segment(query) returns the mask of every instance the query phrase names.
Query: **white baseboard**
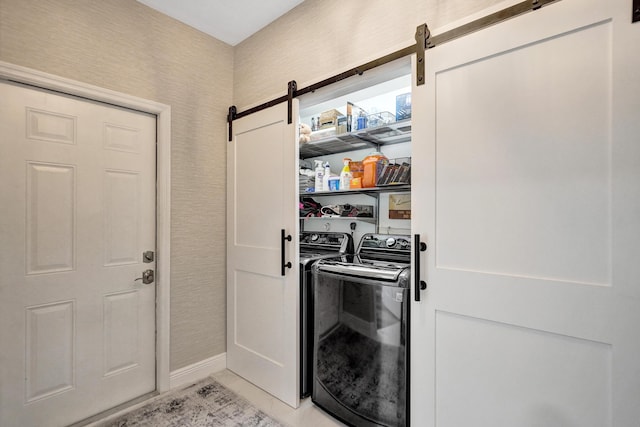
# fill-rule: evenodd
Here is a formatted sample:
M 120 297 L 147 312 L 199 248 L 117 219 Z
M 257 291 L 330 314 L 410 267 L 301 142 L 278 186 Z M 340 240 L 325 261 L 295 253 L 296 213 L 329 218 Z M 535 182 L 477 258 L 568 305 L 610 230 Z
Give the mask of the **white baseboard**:
M 222 353 L 220 354 L 185 367 L 175 370 L 170 373 L 170 390 L 190 383 L 196 382 L 212 374 L 226 369 L 226 353 Z

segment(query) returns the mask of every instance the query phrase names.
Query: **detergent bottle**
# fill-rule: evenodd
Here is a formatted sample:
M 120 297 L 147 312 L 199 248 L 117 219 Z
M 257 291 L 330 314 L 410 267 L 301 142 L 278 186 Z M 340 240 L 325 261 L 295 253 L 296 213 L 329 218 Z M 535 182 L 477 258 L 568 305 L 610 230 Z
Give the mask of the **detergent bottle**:
M 376 185 L 377 179 L 384 168 L 384 166 L 388 163 L 388 159 L 385 155 L 381 153 L 376 151 L 367 156 L 363 161 L 363 170 L 362 187 L 366 188 L 375 187 Z
M 340 174 L 340 190 L 350 190 L 350 184 L 352 177 L 352 175 L 350 170 L 350 166 L 351 158 L 344 158 L 343 161 L 344 166 Z

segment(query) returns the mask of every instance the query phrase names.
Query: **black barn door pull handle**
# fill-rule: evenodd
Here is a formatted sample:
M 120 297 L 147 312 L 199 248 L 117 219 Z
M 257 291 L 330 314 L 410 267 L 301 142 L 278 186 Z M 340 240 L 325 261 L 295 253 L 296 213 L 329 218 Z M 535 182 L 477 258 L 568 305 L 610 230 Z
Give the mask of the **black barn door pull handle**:
M 290 235 L 286 235 L 285 237 L 285 229 L 281 229 L 281 275 L 285 277 L 285 268 L 289 268 L 290 270 L 292 267 L 292 263 L 290 262 L 286 262 L 285 264 L 285 241 L 289 241 L 290 243 L 292 240 L 292 236 Z
M 414 293 L 414 300 L 419 302 L 421 299 L 420 293 L 427 288 L 427 283 L 420 279 L 420 253 L 426 251 L 427 247 L 426 243 L 420 241 L 420 235 L 415 233 L 414 238 L 414 268 L 415 272 Z

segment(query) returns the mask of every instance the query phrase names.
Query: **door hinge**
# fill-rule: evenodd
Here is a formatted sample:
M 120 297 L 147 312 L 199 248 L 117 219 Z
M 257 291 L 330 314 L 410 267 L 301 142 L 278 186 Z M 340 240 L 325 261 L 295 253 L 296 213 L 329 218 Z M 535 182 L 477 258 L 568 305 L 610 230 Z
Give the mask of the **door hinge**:
M 640 21 L 640 0 L 633 0 L 632 5 L 632 23 L 634 23 Z
M 428 40 L 430 36 L 430 32 L 426 23 L 417 27 L 415 35 L 416 45 L 417 64 L 416 81 L 417 86 L 423 85 L 425 82 L 425 51 L 428 45 Z

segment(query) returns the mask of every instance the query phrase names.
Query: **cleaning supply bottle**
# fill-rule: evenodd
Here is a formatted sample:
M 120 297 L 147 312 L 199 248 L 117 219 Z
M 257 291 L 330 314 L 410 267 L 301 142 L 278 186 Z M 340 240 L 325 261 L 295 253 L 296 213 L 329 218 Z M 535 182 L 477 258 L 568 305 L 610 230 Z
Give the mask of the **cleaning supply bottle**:
M 323 189 L 324 191 L 328 191 L 330 190 L 329 185 L 329 179 L 331 174 L 329 162 L 325 162 L 324 165 L 323 185 Z
M 349 158 L 344 158 L 343 161 L 344 166 L 340 174 L 340 190 L 350 190 L 350 184 L 352 176 L 350 169 L 350 165 L 351 159 Z
M 318 192 L 323 191 L 323 183 L 324 173 L 323 164 L 321 160 L 315 160 L 316 165 L 315 170 L 315 179 L 314 184 L 315 190 L 313 191 Z

